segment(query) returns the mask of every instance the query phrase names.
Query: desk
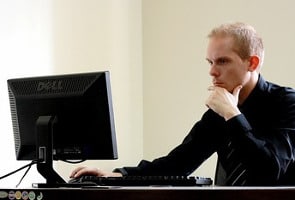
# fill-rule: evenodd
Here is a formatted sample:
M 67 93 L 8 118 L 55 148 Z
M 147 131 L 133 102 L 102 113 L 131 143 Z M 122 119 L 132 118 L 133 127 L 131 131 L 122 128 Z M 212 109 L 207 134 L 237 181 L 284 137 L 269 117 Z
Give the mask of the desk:
M 185 187 L 187 188 L 179 187 L 134 187 L 130 188 L 84 188 L 83 189 L 77 188 L 39 189 L 34 188 L 30 189 L 0 189 L 0 199 L 10 199 L 9 196 L 15 199 L 23 199 L 32 200 L 32 199 L 41 200 L 98 200 L 162 200 L 212 200 L 216 199 L 221 200 L 284 200 L 294 200 L 295 196 L 295 187 L 257 187 L 253 188 L 245 187 Z M 24 197 L 20 197 L 22 193 Z M 5 198 L 5 192 L 7 195 Z

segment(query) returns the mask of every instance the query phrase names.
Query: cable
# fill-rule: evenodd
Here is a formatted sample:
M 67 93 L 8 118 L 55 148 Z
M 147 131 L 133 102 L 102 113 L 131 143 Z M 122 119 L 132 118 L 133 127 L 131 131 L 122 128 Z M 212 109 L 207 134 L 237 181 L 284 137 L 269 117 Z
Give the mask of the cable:
M 39 162 L 36 160 L 31 161 L 29 164 L 23 166 L 18 169 L 11 172 L 5 175 L 0 177 L 0 180 L 5 178 L 13 174 L 15 174 L 15 173 L 28 167 L 28 168 L 25 173 L 22 177 L 18 184 L 17 185 L 17 186 L 21 183 L 23 179 L 26 175 L 30 169 L 32 165 L 36 164 L 37 163 Z
M 30 164 L 25 172 L 16 186 L 17 189 L 18 187 L 21 183 L 24 178 L 27 174 L 31 168 L 32 164 L 31 166 Z

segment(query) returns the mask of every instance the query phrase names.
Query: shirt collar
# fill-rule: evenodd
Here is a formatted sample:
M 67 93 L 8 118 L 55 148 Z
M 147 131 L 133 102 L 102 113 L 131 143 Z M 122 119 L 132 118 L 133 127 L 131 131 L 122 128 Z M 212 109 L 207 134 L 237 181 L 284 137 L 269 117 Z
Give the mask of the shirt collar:
M 253 90 L 249 95 L 242 105 L 238 106 L 241 108 L 242 108 L 246 107 L 249 104 L 251 104 L 252 100 L 256 99 L 256 97 L 260 95 L 263 91 L 267 90 L 268 84 L 266 80 L 265 82 L 265 79 L 259 74 L 258 80 L 256 85 Z

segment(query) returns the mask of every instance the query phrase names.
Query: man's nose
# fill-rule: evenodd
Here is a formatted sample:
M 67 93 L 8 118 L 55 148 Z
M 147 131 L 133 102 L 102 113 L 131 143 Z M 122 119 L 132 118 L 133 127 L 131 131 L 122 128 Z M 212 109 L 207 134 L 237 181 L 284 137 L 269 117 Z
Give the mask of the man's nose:
M 209 74 L 214 77 L 219 76 L 219 73 L 215 65 L 213 63 L 210 68 Z

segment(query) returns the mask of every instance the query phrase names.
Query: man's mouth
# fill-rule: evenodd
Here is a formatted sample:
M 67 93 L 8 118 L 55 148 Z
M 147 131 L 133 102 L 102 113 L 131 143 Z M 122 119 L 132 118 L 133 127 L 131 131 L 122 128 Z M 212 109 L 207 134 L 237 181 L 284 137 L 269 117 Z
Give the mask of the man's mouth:
M 214 81 L 213 79 L 213 84 L 214 86 L 218 86 L 219 87 L 223 85 L 223 83 L 222 82 Z

